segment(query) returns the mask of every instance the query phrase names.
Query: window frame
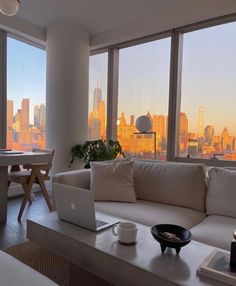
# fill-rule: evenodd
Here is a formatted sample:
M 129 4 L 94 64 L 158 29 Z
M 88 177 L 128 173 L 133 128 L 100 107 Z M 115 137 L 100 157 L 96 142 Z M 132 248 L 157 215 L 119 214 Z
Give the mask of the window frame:
M 0 70 L 0 148 L 6 148 L 7 127 L 7 83 L 7 33 L 1 30 L 0 31 L 0 67 L 2 67 Z
M 236 161 L 218 160 L 217 158 L 209 159 L 185 158 L 179 156 L 179 124 L 180 126 L 179 118 L 181 106 L 181 91 L 182 69 L 183 35 L 186 33 L 233 22 L 236 22 L 236 13 L 221 16 L 205 20 L 188 25 L 179 27 L 159 33 L 124 42 L 98 49 L 93 49 L 89 52 L 92 55 L 101 53 L 105 51 L 108 52 L 108 78 L 107 82 L 108 86 L 107 103 L 107 140 L 112 139 L 116 139 L 116 124 L 117 120 L 118 98 L 119 65 L 119 50 L 123 48 L 130 47 L 141 44 L 168 37 L 171 37 L 170 73 L 169 80 L 169 95 L 168 118 L 168 131 L 167 154 L 167 161 L 172 161 L 188 163 L 204 163 L 205 165 L 222 167 L 227 166 L 232 166 L 236 167 Z
M 7 144 L 7 39 L 8 37 L 22 42 L 45 51 L 46 51 L 46 46 L 19 36 L 5 31 L 0 29 L 0 68 L 0 81 L 0 148 L 6 148 Z

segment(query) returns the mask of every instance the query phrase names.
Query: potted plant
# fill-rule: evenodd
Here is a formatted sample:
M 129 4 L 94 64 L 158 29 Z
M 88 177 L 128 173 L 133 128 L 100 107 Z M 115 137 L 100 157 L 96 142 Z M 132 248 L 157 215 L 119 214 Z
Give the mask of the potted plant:
M 118 141 L 109 140 L 107 142 L 100 139 L 101 140 L 87 141 L 83 144 L 79 144 L 73 147 L 72 147 L 71 151 L 72 157 L 71 164 L 73 163 L 75 159 L 78 159 L 83 160 L 84 164 L 84 168 L 90 168 L 90 162 L 93 161 L 97 161 L 114 160 L 117 156 L 118 155 L 122 155 L 120 156 L 125 157 L 124 153 L 121 146 Z

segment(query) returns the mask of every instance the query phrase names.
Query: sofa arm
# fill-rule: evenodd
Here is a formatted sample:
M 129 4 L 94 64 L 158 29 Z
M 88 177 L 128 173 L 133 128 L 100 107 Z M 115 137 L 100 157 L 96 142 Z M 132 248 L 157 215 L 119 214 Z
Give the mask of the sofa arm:
M 53 209 L 55 210 L 56 208 L 54 194 L 54 183 L 59 183 L 67 185 L 72 185 L 70 186 L 78 187 L 86 189 L 90 189 L 90 169 L 82 169 L 84 170 L 79 170 L 61 173 L 55 174 L 53 177 L 53 191 Z
M 61 173 L 55 174 L 53 177 L 53 183 L 59 183 L 72 186 L 79 187 L 87 189 L 90 189 L 90 170 L 88 169 L 82 169 L 84 170 L 79 170 Z

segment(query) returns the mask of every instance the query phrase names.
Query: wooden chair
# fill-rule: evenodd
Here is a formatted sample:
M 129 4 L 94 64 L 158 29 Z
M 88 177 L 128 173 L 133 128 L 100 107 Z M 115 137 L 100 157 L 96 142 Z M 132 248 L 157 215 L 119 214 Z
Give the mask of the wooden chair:
M 47 204 L 50 211 L 52 211 L 52 207 L 44 181 L 50 180 L 49 172 L 52 166 L 52 162 L 54 154 L 54 150 L 51 151 L 47 150 L 33 149 L 33 152 L 45 152 L 51 154 L 50 159 L 47 163 L 37 164 L 31 164 L 23 165 L 23 169 L 19 166 L 12 166 L 10 171 L 8 174 L 8 189 L 10 186 L 11 182 L 17 183 L 21 185 L 24 191 L 24 195 L 18 216 L 18 220 L 21 220 L 22 215 L 28 200 L 30 204 L 32 203 L 31 198 L 31 193 L 33 184 L 38 184 L 43 194 Z

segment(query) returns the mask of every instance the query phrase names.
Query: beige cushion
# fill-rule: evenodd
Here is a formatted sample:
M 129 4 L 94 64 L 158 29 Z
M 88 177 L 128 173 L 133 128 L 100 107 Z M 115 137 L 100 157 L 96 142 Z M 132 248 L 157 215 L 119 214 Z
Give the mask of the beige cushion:
M 233 232 L 236 228 L 236 219 L 234 218 L 227 217 L 215 215 L 211 215 L 204 219 L 201 223 L 190 229 L 191 232 L 194 240 L 217 247 L 228 250 L 230 250 L 231 242 L 233 238 Z
M 209 172 L 209 183 L 207 193 L 206 202 L 206 206 L 207 214 L 211 215 L 212 214 L 218 215 L 222 215 L 236 218 L 236 172 L 234 171 L 221 168 L 212 168 Z
M 57 284 L 50 280 L 49 279 L 18 260 L 7 254 L 1 251 L 0 252 L 0 285 L 3 286 L 15 286 L 13 285 L 22 286 L 56 286 Z
M 136 202 L 136 198 L 134 190 L 133 179 L 133 162 L 131 161 L 127 162 L 125 161 L 113 161 L 109 162 L 91 162 L 91 189 L 94 193 L 95 200 L 102 201 L 109 201 L 132 202 Z
M 106 213 L 118 217 L 124 218 L 124 220 L 128 220 L 133 221 L 150 226 L 157 224 L 163 223 L 176 224 L 180 225 L 186 228 L 190 228 L 200 222 L 205 218 L 205 214 L 201 212 L 186 208 L 168 205 L 162 204 L 146 201 L 141 200 L 137 200 L 136 204 L 130 203 L 108 202 L 95 202 L 95 210 Z
M 205 200 L 206 186 L 204 165 L 200 164 L 188 164 L 180 163 L 162 162 L 162 163 L 153 161 L 153 162 L 138 161 L 134 160 L 134 183 L 135 191 L 138 197 L 139 198 L 145 200 L 173 205 L 186 207 L 201 211 L 205 211 Z
M 64 184 L 87 189 L 90 189 L 90 169 L 82 169 L 84 170 L 79 170 L 61 173 L 55 174 L 53 177 L 53 182 L 58 183 Z

